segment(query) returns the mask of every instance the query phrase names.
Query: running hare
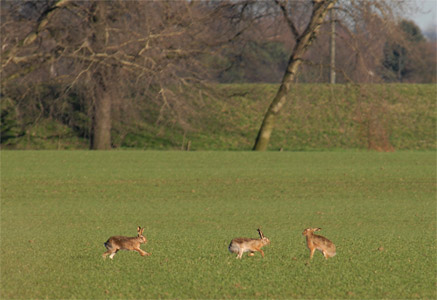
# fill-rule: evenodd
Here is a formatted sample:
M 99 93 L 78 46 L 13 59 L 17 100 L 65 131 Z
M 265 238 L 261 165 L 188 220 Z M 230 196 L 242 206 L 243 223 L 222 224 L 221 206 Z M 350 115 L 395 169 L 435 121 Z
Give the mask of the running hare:
M 331 241 L 324 237 L 319 235 L 315 235 L 314 232 L 319 230 L 320 232 L 321 228 L 308 228 L 303 231 L 302 235 L 306 235 L 307 246 L 310 251 L 310 259 L 312 259 L 314 254 L 315 250 L 317 250 L 321 251 L 326 259 L 327 259 L 336 255 L 336 247 Z
M 270 240 L 266 237 L 265 237 L 260 229 L 258 229 L 258 234 L 259 232 L 260 237 L 259 239 L 247 238 L 236 238 L 232 240 L 228 247 L 229 251 L 233 253 L 237 253 L 237 259 L 241 259 L 244 252 L 250 252 L 248 256 L 253 256 L 256 251 L 260 252 L 263 258 L 264 257 L 264 253 L 261 247 L 270 244 Z
M 120 250 L 130 250 L 137 251 L 141 256 L 145 256 L 145 255 L 149 256 L 150 254 L 140 249 L 140 245 L 146 243 L 147 239 L 143 235 L 144 228 L 138 226 L 137 230 L 139 234 L 135 237 L 117 236 L 113 236 L 108 239 L 104 244 L 107 249 L 107 251 L 103 254 L 103 258 L 106 258 L 107 254 L 112 260 L 116 253 Z

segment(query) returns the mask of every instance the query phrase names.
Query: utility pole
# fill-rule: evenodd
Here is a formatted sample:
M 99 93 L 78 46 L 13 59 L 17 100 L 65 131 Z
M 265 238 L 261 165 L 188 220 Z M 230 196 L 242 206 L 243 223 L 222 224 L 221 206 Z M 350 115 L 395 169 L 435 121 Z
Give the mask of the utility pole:
M 335 14 L 334 8 L 330 10 L 331 27 L 330 46 L 330 84 L 336 84 L 335 60 Z

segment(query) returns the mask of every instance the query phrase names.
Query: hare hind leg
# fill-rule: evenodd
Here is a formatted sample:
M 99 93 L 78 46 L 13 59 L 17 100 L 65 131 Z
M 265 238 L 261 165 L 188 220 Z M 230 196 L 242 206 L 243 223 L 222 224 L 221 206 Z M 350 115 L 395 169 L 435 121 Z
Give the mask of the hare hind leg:
M 336 255 L 336 253 L 329 252 L 325 251 L 323 251 L 323 254 L 325 258 L 326 259 L 330 258 Z
M 112 260 L 114 256 L 118 250 L 110 249 L 107 250 L 109 251 L 104 252 L 102 256 L 105 260 L 106 256 L 110 255 L 109 256 Z
M 326 251 L 322 251 L 323 254 L 326 260 L 330 257 L 329 255 Z

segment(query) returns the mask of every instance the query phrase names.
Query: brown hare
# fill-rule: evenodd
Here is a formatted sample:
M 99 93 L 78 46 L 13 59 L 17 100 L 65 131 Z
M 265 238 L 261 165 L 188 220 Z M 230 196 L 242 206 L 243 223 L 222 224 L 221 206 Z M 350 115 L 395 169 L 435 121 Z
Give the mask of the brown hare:
M 314 254 L 315 250 L 318 250 L 322 252 L 325 258 L 326 259 L 327 259 L 336 255 L 336 247 L 331 241 L 324 237 L 319 235 L 315 235 L 314 232 L 319 230 L 320 232 L 321 228 L 308 228 L 303 231 L 302 235 L 306 235 L 307 246 L 310 251 L 310 259 L 312 259 Z
M 108 255 L 112 260 L 114 256 L 119 250 L 127 250 L 136 251 L 142 256 L 148 255 L 146 256 L 152 255 L 140 249 L 140 245 L 146 243 L 147 239 L 143 235 L 144 228 L 138 226 L 137 230 L 139 234 L 135 237 L 117 236 L 113 236 L 108 239 L 104 244 L 107 250 L 103 255 L 104 260 Z
M 229 251 L 232 253 L 237 253 L 237 259 L 241 259 L 244 252 L 250 252 L 248 256 L 253 256 L 256 251 L 260 252 L 263 258 L 265 253 L 260 249 L 264 246 L 270 244 L 270 240 L 266 237 L 265 237 L 260 229 L 258 229 L 258 234 L 259 232 L 260 237 L 259 239 L 249 238 L 236 238 L 232 240 L 228 247 Z

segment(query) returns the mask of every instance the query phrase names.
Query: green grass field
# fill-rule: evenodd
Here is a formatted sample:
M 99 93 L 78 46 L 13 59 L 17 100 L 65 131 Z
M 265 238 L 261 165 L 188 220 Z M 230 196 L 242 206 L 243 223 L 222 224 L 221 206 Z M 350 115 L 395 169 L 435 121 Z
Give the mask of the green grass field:
M 437 263 L 436 232 L 436 152 L 404 152 L 384 153 L 355 151 L 337 152 L 181 152 L 127 151 L 96 152 L 84 151 L 1 151 L 1 299 L 23 299 L 196 298 L 339 298 L 362 299 L 437 298 L 436 271 Z M 103 260 L 104 243 L 110 235 L 135 235 L 137 225 L 145 226 L 145 234 L 149 241 L 142 249 L 153 254 L 149 257 L 142 257 L 136 252 L 121 251 L 112 259 Z M 238 260 L 227 249 L 230 239 L 241 236 L 256 237 L 259 225 L 272 244 L 265 247 L 265 259 L 258 254 Z M 308 263 L 309 255 L 302 232 L 307 227 L 322 227 L 321 233 L 337 245 L 337 256 L 326 261 L 318 251 L 312 262 Z

